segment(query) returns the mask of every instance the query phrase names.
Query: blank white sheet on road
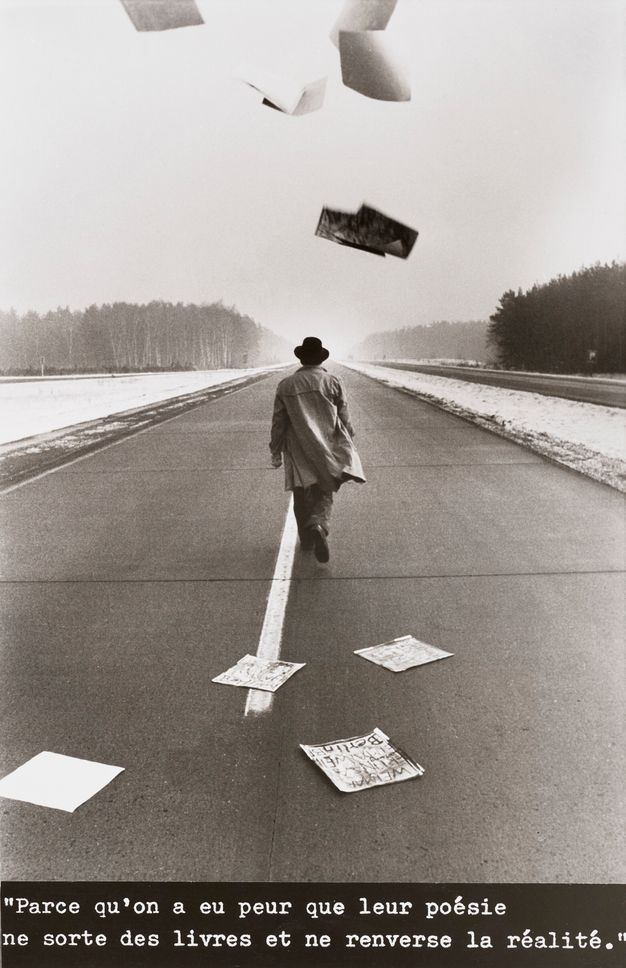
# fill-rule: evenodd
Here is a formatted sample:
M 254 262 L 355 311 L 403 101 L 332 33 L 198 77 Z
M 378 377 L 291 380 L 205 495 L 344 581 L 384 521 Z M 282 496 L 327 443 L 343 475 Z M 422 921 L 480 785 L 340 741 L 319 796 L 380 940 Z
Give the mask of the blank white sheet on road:
M 408 74 L 396 60 L 391 45 L 384 31 L 366 31 L 360 32 L 340 31 L 339 36 L 339 46 L 343 85 L 367 97 L 378 100 L 393 102 L 405 102 L 411 100 L 411 92 Z
M 345 0 L 339 16 L 332 29 L 329 36 L 335 47 L 339 47 L 339 31 L 364 31 L 385 30 L 397 4 L 397 0 Z
M 452 656 L 453 654 L 418 640 L 411 635 L 405 635 L 386 643 L 371 647 L 355 650 L 355 654 L 395 672 L 401 672 L 411 668 Z
M 137 31 L 161 31 L 189 26 L 202 25 L 204 21 L 194 0 L 120 0 Z
M 424 769 L 391 741 L 383 731 L 376 727 L 368 734 L 316 745 L 300 745 L 305 754 L 320 768 L 340 791 L 348 793 L 365 789 L 415 778 L 424 774 Z
M 295 672 L 304 667 L 305 663 L 297 663 L 278 660 L 269 660 L 250 655 L 245 655 L 236 664 L 225 672 L 214 678 L 212 682 L 222 684 L 274 692 L 288 680 Z
M 124 768 L 100 763 L 51 752 L 43 751 L 0 780 L 0 797 L 27 802 L 38 805 L 71 812 L 93 796 L 116 777 Z

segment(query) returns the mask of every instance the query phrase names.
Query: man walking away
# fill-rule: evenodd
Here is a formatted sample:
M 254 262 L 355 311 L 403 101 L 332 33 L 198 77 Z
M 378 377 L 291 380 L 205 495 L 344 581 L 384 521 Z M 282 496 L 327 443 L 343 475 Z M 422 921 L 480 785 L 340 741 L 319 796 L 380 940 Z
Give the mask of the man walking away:
M 360 459 L 353 443 L 354 431 L 350 422 L 345 391 L 342 381 L 327 372 L 321 365 L 330 355 L 317 337 L 306 337 L 293 353 L 301 362 L 300 368 L 279 383 L 275 397 L 270 446 L 273 467 L 280 468 L 284 454 L 285 490 L 293 490 L 295 515 L 302 549 L 313 549 L 318 562 L 329 561 L 328 537 L 330 517 L 334 494 L 345 481 L 365 482 Z

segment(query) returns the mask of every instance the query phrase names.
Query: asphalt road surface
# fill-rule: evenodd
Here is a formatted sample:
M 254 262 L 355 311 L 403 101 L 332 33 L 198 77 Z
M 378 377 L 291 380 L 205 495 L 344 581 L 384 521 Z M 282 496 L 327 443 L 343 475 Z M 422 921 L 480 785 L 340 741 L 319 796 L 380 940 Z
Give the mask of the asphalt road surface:
M 283 636 L 282 657 L 308 664 L 278 691 L 268 713 L 245 718 L 246 691 L 209 681 L 257 646 L 287 507 L 281 472 L 270 469 L 267 442 L 275 376 L 209 403 L 20 487 L 0 498 L 4 543 L 0 588 L 3 629 L 1 776 L 43 749 L 125 767 L 125 771 L 73 814 L 0 799 L 3 876 L 10 879 L 287 880 L 622 882 L 626 875 L 620 834 L 624 822 L 623 644 L 624 500 L 620 494 L 416 399 L 343 369 L 368 484 L 345 486 L 337 497 L 328 566 L 297 550 Z M 365 733 L 377 725 L 426 768 L 422 778 L 346 795 L 338 792 L 297 747 Z M 456 654 L 449 659 L 396 675 L 353 655 L 354 650 L 408 633 Z
M 535 374 L 454 366 L 442 366 L 426 364 L 399 363 L 384 361 L 375 361 L 377 365 L 404 370 L 420 372 L 506 388 L 529 391 L 547 395 L 608 406 L 626 408 L 626 382 L 598 377 L 564 376 L 553 374 Z

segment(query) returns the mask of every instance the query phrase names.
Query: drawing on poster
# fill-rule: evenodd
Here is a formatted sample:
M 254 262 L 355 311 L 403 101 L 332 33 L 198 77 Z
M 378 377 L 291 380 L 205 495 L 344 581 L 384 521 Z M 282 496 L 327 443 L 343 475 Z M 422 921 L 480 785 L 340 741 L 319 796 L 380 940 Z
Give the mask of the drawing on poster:
M 125 769 L 123 767 L 113 766 L 47 751 L 42 751 L 0 780 L 0 797 L 71 812 L 93 796 Z
M 330 742 L 326 744 L 310 745 L 300 744 L 302 750 L 328 777 L 340 791 L 347 793 L 415 778 L 424 774 L 424 769 L 391 741 L 383 731 L 377 727 L 368 734 Z
M 400 222 L 367 205 L 363 204 L 356 214 L 324 207 L 320 215 L 315 233 L 317 236 L 343 245 L 361 249 L 380 256 L 392 255 L 406 260 L 411 252 L 419 233 L 415 230 Z
M 120 0 L 137 31 L 161 31 L 190 26 L 203 25 L 204 21 L 194 0 Z
M 437 647 L 420 641 L 411 635 L 404 635 L 389 642 L 371 647 L 355 650 L 355 654 L 395 672 L 400 672 L 454 655 Z
M 284 684 L 291 676 L 304 667 L 305 663 L 297 663 L 278 660 L 269 660 L 248 654 L 242 657 L 233 667 L 211 680 L 215 683 L 274 692 Z

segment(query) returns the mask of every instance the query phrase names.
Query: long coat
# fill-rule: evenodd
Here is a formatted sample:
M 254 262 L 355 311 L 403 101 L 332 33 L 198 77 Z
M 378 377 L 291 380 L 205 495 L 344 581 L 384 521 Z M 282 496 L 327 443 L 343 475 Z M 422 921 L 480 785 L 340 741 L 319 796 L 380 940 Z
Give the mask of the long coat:
M 346 480 L 365 481 L 360 459 L 352 440 L 354 433 L 350 420 L 344 387 L 340 379 L 330 374 L 321 366 L 303 366 L 279 383 L 276 393 L 273 415 L 270 448 L 273 457 L 284 455 L 285 477 L 285 490 L 291 490 L 295 487 L 308 487 L 316 483 L 326 491 L 335 491 Z

